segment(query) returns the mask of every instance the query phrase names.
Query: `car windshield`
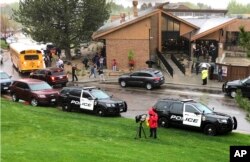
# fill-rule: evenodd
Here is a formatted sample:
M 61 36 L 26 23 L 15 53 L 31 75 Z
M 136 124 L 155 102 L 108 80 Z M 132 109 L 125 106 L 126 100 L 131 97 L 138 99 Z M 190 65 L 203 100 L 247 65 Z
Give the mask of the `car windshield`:
M 205 114 L 213 113 L 213 110 L 212 110 L 206 106 L 200 103 L 194 103 L 193 106 L 194 104 L 196 108 L 198 108 L 201 112 L 205 112 L 203 113 Z
M 37 91 L 49 89 L 52 89 L 52 87 L 48 84 L 44 82 L 45 83 L 41 83 L 31 84 L 29 85 L 31 90 L 33 91 Z
M 241 83 L 245 83 L 249 78 L 246 78 L 240 81 L 243 82 Z
M 100 99 L 106 99 L 110 98 L 110 96 L 104 92 L 100 90 L 91 90 L 90 92 L 95 98 Z
M 162 72 L 159 71 L 155 71 L 154 74 L 158 77 L 159 77 L 163 76 Z
M 0 72 L 0 78 L 3 79 L 9 79 L 9 77 L 6 73 L 2 72 L 1 74 Z

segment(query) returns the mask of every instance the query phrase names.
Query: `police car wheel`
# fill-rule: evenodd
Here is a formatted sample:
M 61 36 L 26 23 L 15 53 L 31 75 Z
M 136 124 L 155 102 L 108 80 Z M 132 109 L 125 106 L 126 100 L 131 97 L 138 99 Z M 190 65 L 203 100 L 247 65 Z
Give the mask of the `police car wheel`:
M 18 102 L 19 100 L 14 92 L 12 95 L 12 99 L 14 102 Z
M 125 81 L 121 81 L 120 83 L 121 87 L 126 87 L 126 82 Z
M 151 90 L 152 88 L 152 84 L 150 83 L 146 83 L 146 88 L 147 90 Z
M 159 124 L 161 127 L 165 127 L 165 128 L 169 127 L 169 122 L 167 118 L 163 117 L 159 119 Z
M 96 114 L 99 116 L 104 116 L 104 112 L 103 109 L 100 108 L 96 110 Z
M 211 136 L 215 136 L 217 134 L 216 129 L 216 127 L 215 126 L 211 124 L 207 124 L 204 128 L 204 133 L 207 135 Z
M 230 96 L 233 98 L 237 97 L 236 96 L 236 92 L 237 91 L 233 90 L 230 92 Z
M 63 104 L 62 106 L 62 110 L 65 111 L 66 111 L 70 112 L 71 110 L 71 109 L 70 105 L 66 104 Z
M 38 106 L 38 102 L 37 99 L 33 98 L 32 99 L 30 103 L 32 106 Z

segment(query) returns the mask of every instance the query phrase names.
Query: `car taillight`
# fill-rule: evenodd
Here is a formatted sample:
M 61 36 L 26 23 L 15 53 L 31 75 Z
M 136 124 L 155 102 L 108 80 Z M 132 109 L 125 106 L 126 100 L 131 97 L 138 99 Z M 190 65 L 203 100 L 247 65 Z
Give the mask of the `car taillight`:
M 56 80 L 54 79 L 56 78 L 52 76 L 50 77 L 52 81 Z
M 152 80 L 159 81 L 160 81 L 161 78 L 160 77 L 156 77 Z

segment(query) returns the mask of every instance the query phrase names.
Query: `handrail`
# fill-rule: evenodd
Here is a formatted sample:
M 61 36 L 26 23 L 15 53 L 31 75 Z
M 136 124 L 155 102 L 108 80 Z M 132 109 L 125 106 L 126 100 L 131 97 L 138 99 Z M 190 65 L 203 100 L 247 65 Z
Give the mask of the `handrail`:
M 173 69 L 167 61 L 163 56 L 161 52 L 157 50 L 157 55 L 158 57 L 166 68 L 170 75 L 173 77 Z
M 177 59 L 172 53 L 171 55 L 171 59 L 176 65 L 185 76 L 185 71 L 186 69 L 185 68 Z

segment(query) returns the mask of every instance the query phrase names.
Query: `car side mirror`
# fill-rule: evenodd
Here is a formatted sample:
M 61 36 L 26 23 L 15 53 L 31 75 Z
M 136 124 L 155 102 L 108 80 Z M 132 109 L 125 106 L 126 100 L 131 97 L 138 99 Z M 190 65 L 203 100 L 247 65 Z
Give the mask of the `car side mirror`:
M 66 96 L 69 96 L 69 92 L 68 93 L 67 91 Z
M 110 95 L 110 98 L 113 98 L 113 95 Z
M 12 78 L 12 75 L 10 75 L 9 78 Z
M 214 110 L 214 107 L 211 109 Z

